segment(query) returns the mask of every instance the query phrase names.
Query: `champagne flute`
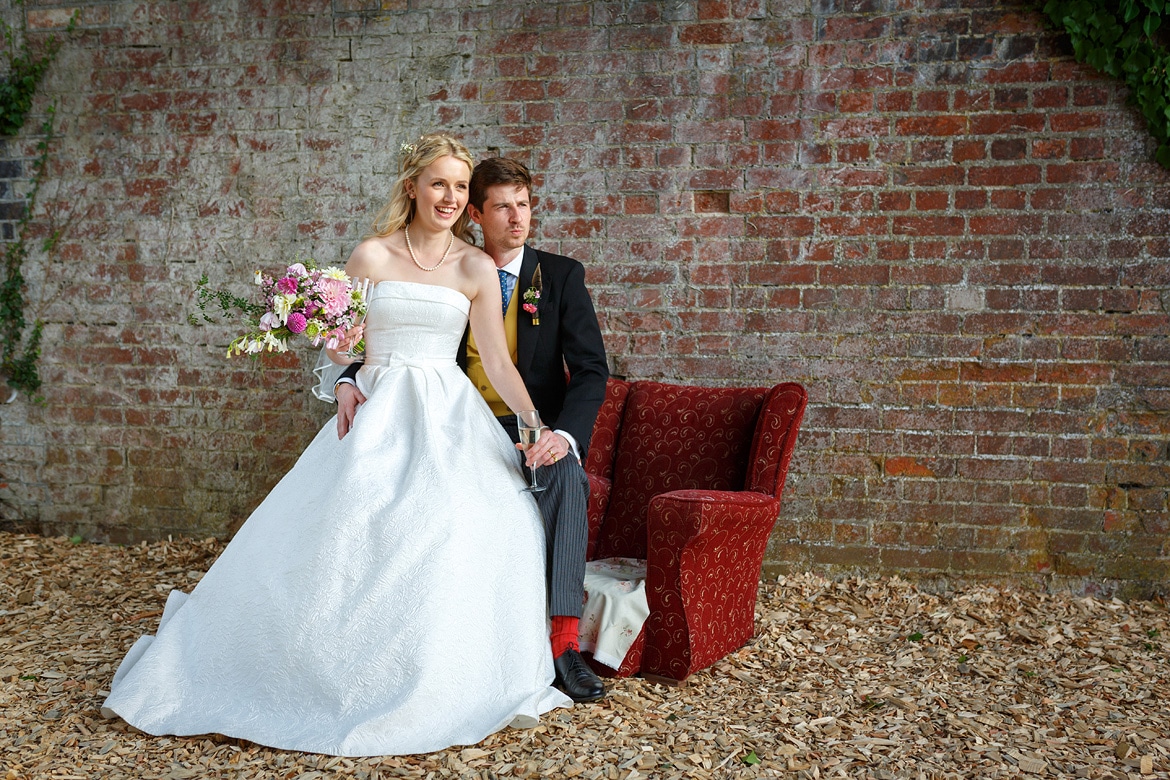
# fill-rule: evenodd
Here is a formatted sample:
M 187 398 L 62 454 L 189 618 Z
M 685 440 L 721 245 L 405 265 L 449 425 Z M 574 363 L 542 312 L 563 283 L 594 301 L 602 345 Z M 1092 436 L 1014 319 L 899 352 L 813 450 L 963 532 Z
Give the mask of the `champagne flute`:
M 366 308 L 364 313 L 354 322 L 354 327 L 363 324 L 368 313 L 368 294 L 372 284 L 369 278 L 354 277 L 349 280 L 349 286 L 352 291 L 360 291 L 362 300 Z M 354 343 L 342 354 L 352 359 L 358 356 L 362 351 L 357 350 L 357 344 L 365 339 L 359 339 L 359 342 Z
M 526 451 L 537 442 L 544 427 L 537 410 L 525 410 L 516 414 L 520 442 Z M 527 492 L 540 492 L 546 490 L 545 486 L 537 485 L 536 466 L 530 467 L 531 475 L 531 484 L 523 490 Z

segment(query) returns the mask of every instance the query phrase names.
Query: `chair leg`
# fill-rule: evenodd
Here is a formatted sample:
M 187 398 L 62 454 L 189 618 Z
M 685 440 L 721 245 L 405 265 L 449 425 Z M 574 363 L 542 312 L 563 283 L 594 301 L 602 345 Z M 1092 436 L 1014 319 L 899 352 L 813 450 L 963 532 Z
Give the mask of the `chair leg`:
M 641 672 L 637 675 L 649 682 L 664 685 L 670 687 L 681 688 L 686 686 L 686 681 L 649 673 Z

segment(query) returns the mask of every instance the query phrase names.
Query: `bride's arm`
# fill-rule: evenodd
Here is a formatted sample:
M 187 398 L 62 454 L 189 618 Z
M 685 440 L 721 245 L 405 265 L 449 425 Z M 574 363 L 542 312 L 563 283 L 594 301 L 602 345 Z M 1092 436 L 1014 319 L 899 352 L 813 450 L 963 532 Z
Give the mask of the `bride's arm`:
M 470 263 L 474 288 L 469 318 L 470 325 L 483 366 L 492 386 L 513 412 L 536 409 L 524 384 L 509 355 L 499 300 L 499 284 L 494 265 L 489 257 L 476 250 L 477 257 Z

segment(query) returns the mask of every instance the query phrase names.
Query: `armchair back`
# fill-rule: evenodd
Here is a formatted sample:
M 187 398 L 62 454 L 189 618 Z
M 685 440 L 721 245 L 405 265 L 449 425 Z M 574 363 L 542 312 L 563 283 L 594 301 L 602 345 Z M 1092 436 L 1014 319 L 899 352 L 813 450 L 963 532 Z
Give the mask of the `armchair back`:
M 629 387 L 612 465 L 612 483 L 607 510 L 602 520 L 593 557 L 646 558 L 648 512 L 651 498 L 665 492 L 690 489 L 741 491 L 747 488 L 772 495 L 783 486 L 784 470 L 778 461 L 787 443 L 786 410 L 795 405 L 777 388 L 718 388 L 672 385 L 640 380 Z

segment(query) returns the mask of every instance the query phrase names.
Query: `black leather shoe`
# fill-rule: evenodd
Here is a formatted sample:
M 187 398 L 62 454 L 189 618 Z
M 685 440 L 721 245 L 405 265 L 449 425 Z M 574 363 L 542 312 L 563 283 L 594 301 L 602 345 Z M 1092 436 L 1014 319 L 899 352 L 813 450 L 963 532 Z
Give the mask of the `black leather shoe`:
M 576 702 L 585 702 L 596 701 L 605 695 L 605 686 L 576 649 L 568 648 L 558 657 L 554 659 L 555 679 L 553 684 Z

